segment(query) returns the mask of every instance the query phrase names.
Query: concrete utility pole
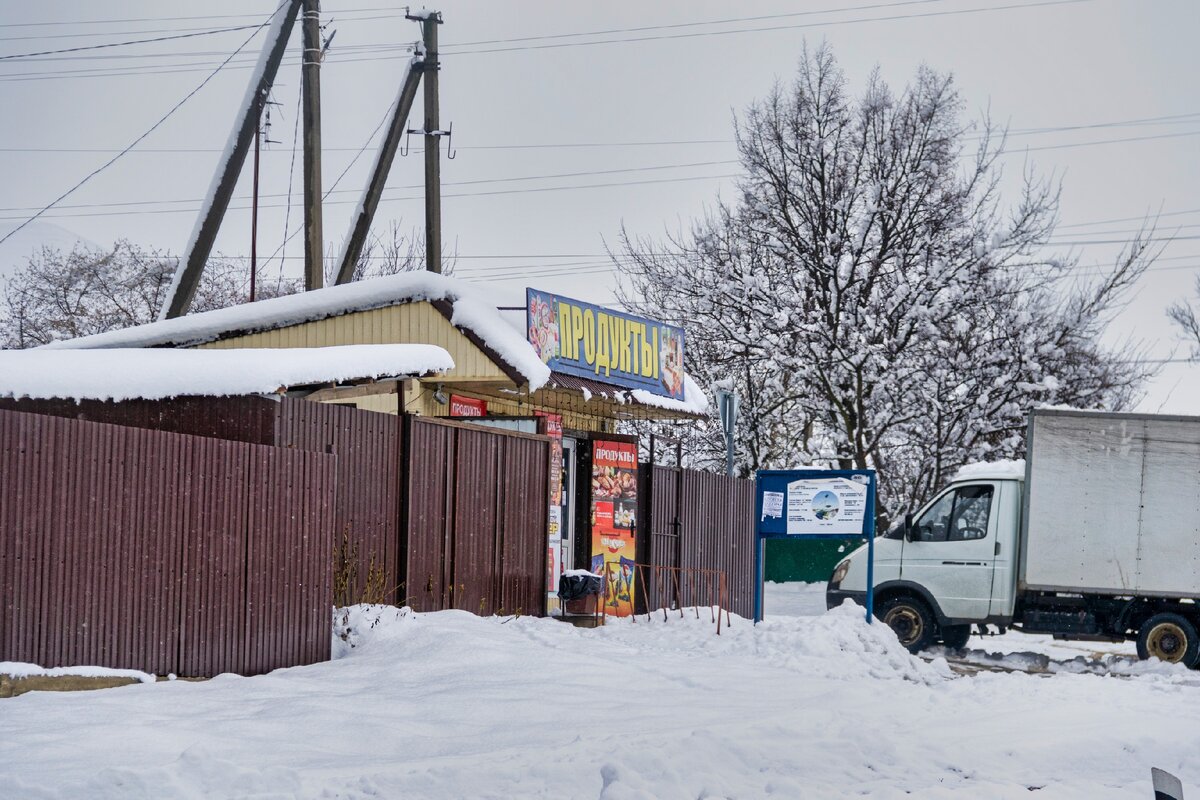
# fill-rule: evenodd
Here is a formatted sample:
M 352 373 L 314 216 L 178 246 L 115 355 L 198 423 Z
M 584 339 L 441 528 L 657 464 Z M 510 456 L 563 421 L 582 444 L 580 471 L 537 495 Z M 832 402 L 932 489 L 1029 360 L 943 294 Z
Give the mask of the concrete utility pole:
M 227 158 L 223 164 L 218 165 L 219 175 L 213 188 L 202 207 L 197 223 L 160 314 L 161 318 L 176 318 L 186 313 L 196 292 L 203 270 L 211 251 L 259 122 L 258 114 L 273 83 L 294 25 L 302 0 L 290 0 L 287 6 L 277 11 L 252 80 L 256 82 L 250 99 L 236 120 L 226 146 Z
M 426 262 L 428 271 L 441 273 L 440 145 L 439 140 L 441 134 L 438 89 L 438 72 L 440 65 L 438 58 L 437 27 L 442 21 L 440 12 L 424 12 L 422 19 L 424 54 L 424 152 L 425 164 Z
M 302 76 L 303 111 L 304 193 L 304 262 L 306 291 L 322 288 L 324 277 L 323 254 L 321 161 L 320 88 L 320 62 L 322 54 L 319 23 L 320 19 L 319 0 L 303 0 L 302 33 L 303 37 Z
M 411 61 L 388 129 L 379 151 L 367 186 L 362 197 L 357 214 L 351 222 L 351 230 L 340 258 L 336 283 L 340 285 L 353 281 L 354 270 L 366 241 L 379 201 L 408 119 L 422 75 L 424 65 L 418 53 Z

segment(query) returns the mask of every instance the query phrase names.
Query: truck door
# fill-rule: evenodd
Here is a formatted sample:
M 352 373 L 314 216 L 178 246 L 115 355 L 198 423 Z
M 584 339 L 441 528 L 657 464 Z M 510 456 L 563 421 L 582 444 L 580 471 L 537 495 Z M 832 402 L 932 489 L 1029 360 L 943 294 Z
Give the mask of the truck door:
M 964 620 L 982 620 L 988 616 L 991 596 L 997 523 L 997 487 L 992 483 L 958 484 L 940 496 L 915 519 L 910 539 L 905 542 L 902 554 L 901 579 L 919 584 L 929 591 L 947 617 Z

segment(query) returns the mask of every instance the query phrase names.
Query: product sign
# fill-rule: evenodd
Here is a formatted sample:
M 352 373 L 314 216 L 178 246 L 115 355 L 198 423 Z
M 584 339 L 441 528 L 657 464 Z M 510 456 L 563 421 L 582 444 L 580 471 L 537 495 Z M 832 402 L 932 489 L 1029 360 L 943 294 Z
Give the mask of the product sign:
M 534 410 L 535 415 L 546 419 L 546 434 L 552 439 L 550 473 L 551 506 L 558 506 L 562 505 L 563 437 L 563 423 L 561 415 L 542 411 Z
M 553 370 L 632 389 L 641 389 L 679 400 L 684 399 L 684 332 L 681 328 L 544 292 L 527 289 L 527 337 L 544 362 Z
M 487 408 L 485 400 L 451 394 L 449 400 L 449 415 L 452 417 L 485 417 Z
M 841 536 L 859 536 L 863 534 L 868 495 L 868 481 L 866 476 L 855 475 L 848 477 L 816 478 L 803 478 L 787 483 L 786 512 L 786 532 L 790 535 L 799 534 Z M 778 509 L 779 499 L 767 498 L 764 493 L 763 508 L 764 519 Z
M 616 616 L 629 616 L 633 614 L 635 593 L 634 574 L 637 519 L 637 447 L 636 443 L 595 440 L 592 449 L 591 508 L 592 538 L 592 572 L 606 577 L 606 613 Z
M 562 562 L 563 506 L 563 424 L 562 415 L 535 410 L 533 414 L 546 420 L 545 431 L 551 439 L 549 531 L 547 589 L 547 609 L 551 612 L 558 609 L 559 601 L 557 594 L 560 574 L 565 567 Z

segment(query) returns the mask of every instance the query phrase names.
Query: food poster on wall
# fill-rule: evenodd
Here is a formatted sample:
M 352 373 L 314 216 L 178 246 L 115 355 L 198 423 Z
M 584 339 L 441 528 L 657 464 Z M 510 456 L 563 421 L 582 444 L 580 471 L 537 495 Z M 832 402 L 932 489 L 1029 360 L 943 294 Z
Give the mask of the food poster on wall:
M 615 616 L 633 615 L 635 595 L 634 578 L 635 551 L 637 520 L 637 444 L 630 442 L 597 440 L 593 442 L 591 487 L 592 505 L 592 571 L 606 578 L 607 584 L 605 588 L 606 612 Z
M 559 609 L 559 600 L 557 596 L 559 577 L 565 568 L 562 555 L 562 524 L 565 514 L 563 484 L 563 424 L 561 415 L 542 411 L 535 410 L 533 414 L 546 420 L 546 433 L 551 439 L 549 532 L 548 553 L 548 568 L 546 585 L 548 613 Z

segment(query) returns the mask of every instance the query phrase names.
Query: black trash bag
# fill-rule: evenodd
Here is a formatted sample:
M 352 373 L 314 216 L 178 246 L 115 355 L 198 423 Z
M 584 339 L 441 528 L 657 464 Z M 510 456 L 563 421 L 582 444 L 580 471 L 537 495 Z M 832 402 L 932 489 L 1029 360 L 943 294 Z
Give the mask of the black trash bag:
M 603 589 L 603 580 L 600 576 L 589 574 L 561 575 L 557 594 L 561 601 L 566 602 L 600 594 Z

